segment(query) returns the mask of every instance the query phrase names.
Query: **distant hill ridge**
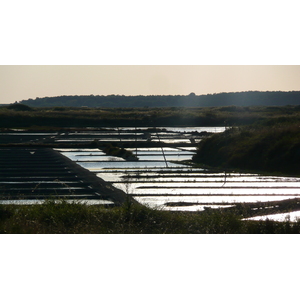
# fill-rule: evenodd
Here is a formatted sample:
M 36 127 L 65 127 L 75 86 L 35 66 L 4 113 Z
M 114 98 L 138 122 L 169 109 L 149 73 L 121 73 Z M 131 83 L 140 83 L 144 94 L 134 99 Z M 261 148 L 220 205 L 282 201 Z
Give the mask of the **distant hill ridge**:
M 116 107 L 170 107 L 204 107 L 227 106 L 272 106 L 295 105 L 300 105 L 300 91 L 291 91 L 287 92 L 279 91 L 268 91 L 264 92 L 256 91 L 249 91 L 245 92 L 235 92 L 200 95 L 196 95 L 192 93 L 188 95 L 153 95 L 145 96 L 141 95 L 135 96 L 113 95 L 102 96 L 100 95 L 85 95 L 46 97 L 19 101 L 19 103 L 34 107 L 105 107 L 109 108 Z

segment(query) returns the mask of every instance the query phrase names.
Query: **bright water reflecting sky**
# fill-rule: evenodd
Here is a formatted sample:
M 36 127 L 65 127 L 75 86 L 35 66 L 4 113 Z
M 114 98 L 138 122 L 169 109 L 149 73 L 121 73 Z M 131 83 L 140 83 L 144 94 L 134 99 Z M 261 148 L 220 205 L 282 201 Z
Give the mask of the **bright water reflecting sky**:
M 217 207 L 216 204 L 221 205 L 242 202 L 264 202 L 281 200 L 299 197 L 300 178 L 288 177 L 264 176 L 254 174 L 244 174 L 234 173 L 226 174 L 226 180 L 224 173 L 208 173 L 204 170 L 200 169 L 189 169 L 182 165 L 169 163 L 170 160 L 181 160 L 181 155 L 186 158 L 186 151 L 169 147 L 164 149 L 169 166 L 176 167 L 167 169 L 165 164 L 161 156 L 156 156 L 161 152 L 161 148 L 155 148 L 138 148 L 138 154 L 147 154 L 139 156 L 141 161 L 136 162 L 116 161 L 105 161 L 101 158 L 112 159 L 108 156 L 104 156 L 100 151 L 74 151 L 75 149 L 69 152 L 64 151 L 65 155 L 76 161 L 81 159 L 80 165 L 92 171 L 97 173 L 97 176 L 110 182 L 114 182 L 115 187 L 135 195 L 135 198 L 142 203 L 152 206 L 158 205 L 169 210 L 203 210 L 205 206 Z M 167 202 L 188 202 L 198 204 L 192 206 L 168 207 L 163 205 Z M 151 153 L 153 159 L 157 158 L 161 161 L 144 161 L 142 160 L 151 158 Z M 88 162 L 82 160 L 95 160 L 100 161 Z M 126 179 L 129 174 L 130 178 Z
M 284 220 L 297 221 L 300 217 L 300 211 L 294 211 L 296 212 L 291 212 L 285 213 L 268 215 L 264 216 L 260 216 L 256 217 L 248 218 L 248 220 L 265 220 L 267 219 L 277 221 L 286 221 Z

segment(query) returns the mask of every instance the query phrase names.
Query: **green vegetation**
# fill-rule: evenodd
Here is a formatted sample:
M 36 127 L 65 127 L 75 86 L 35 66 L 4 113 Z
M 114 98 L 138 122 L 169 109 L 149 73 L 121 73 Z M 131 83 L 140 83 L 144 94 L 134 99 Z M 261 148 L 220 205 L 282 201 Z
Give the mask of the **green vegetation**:
M 293 122 L 283 119 L 276 122 L 276 123 L 268 121 L 272 125 L 266 124 L 248 126 L 231 128 L 222 133 L 214 135 L 204 140 L 199 144 L 197 153 L 193 158 L 194 162 L 216 167 L 227 168 L 236 168 L 246 170 L 269 172 L 280 172 L 288 174 L 300 174 L 299 166 L 300 164 L 300 122 Z
M 229 106 L 225 107 L 210 107 L 188 108 L 169 107 L 161 108 L 89 108 L 63 107 L 41 108 L 33 108 L 30 110 L 22 110 L 10 109 L 7 107 L 0 107 L 0 128 L 46 128 L 87 127 L 100 127 L 139 126 L 147 127 L 164 126 L 234 126 L 247 125 L 265 121 L 275 124 L 280 120 L 289 120 L 300 121 L 300 106 L 273 106 L 269 107 L 259 106 L 246 107 L 236 106 Z
M 191 234 L 202 234 L 206 233 L 210 234 L 263 233 L 300 233 L 300 222 L 291 222 L 287 219 L 285 222 L 265 221 L 242 221 L 240 211 L 217 209 L 211 209 L 200 212 L 177 212 L 163 211 L 156 209 L 151 209 L 135 203 L 127 202 L 120 207 L 108 208 L 104 208 L 100 206 L 89 206 L 85 204 L 75 203 L 69 203 L 63 200 L 56 201 L 53 200 L 44 202 L 44 204 L 27 206 L 23 205 L 0 205 L 0 233 L 17 234 L 23 233 L 28 234 L 52 234 L 56 233 L 67 234 L 73 233 L 82 234 L 87 233 L 108 234 Z
M 12 104 L 8 106 L 7 105 L 7 109 L 18 111 L 31 111 L 32 109 L 32 108 L 24 104 L 14 103 L 16 104 Z

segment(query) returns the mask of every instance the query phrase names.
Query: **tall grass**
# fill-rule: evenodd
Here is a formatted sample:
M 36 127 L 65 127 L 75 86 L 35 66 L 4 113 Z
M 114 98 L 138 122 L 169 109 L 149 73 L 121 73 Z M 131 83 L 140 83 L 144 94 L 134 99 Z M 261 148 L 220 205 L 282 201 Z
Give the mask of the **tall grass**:
M 300 222 L 293 223 L 287 220 L 286 222 L 264 221 L 242 221 L 242 217 L 238 212 L 221 209 L 211 209 L 201 212 L 175 212 L 158 210 L 127 201 L 121 207 L 107 208 L 99 206 L 90 206 L 84 203 L 72 202 L 71 203 L 64 200 L 51 200 L 39 205 L 0 205 L 0 232 L 10 234 L 125 234 L 227 234 L 250 233 L 300 233 Z

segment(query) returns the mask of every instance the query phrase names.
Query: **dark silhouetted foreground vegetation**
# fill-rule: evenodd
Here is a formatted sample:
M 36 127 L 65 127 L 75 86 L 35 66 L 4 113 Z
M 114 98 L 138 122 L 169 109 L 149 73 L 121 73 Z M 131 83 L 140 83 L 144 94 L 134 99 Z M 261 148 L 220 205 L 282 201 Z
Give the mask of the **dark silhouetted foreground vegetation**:
M 231 128 L 222 133 L 214 135 L 204 140 L 199 144 L 197 153 L 193 158 L 193 162 L 202 163 L 211 166 L 225 168 L 235 168 L 247 170 L 269 172 L 280 172 L 290 174 L 300 174 L 299 165 L 300 167 L 300 122 L 286 122 L 286 120 L 282 120 L 273 125 L 266 124 Z
M 40 205 L 22 206 L 24 205 L 0 205 L 0 232 L 12 234 L 29 233 L 49 234 L 54 233 L 68 234 L 73 233 L 122 234 L 120 233 L 137 234 L 205 234 L 267 233 L 300 233 L 300 222 L 291 222 L 287 219 L 285 222 L 265 221 L 243 221 L 240 211 L 227 211 L 220 209 L 212 209 L 202 212 L 174 212 L 151 209 L 138 204 L 127 202 L 122 207 L 106 208 L 98 206 L 89 206 L 85 204 L 73 203 L 68 203 L 62 200 L 56 203 L 52 200 Z

